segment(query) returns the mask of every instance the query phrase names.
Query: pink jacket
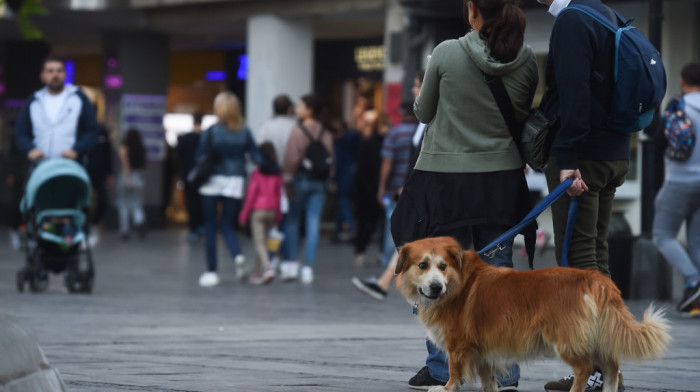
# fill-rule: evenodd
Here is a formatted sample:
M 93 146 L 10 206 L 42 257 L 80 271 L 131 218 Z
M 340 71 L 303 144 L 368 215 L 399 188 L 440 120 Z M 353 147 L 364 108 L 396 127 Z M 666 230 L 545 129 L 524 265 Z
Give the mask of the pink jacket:
M 257 169 L 252 175 L 246 194 L 244 204 L 239 217 L 239 222 L 243 224 L 248 221 L 250 213 L 255 210 L 274 210 L 276 213 L 276 219 L 279 224 L 282 218 L 280 206 L 282 188 L 283 184 L 281 174 L 263 174 Z

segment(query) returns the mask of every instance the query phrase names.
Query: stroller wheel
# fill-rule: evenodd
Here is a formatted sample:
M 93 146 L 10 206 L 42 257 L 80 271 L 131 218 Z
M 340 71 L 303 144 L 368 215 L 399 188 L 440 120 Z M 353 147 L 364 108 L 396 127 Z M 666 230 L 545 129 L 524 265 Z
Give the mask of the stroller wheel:
M 70 293 L 75 293 L 80 291 L 81 289 L 81 284 L 74 271 L 69 271 L 65 276 L 65 283 L 66 287 Z
M 20 293 L 24 292 L 25 280 L 25 275 L 24 270 L 19 270 L 17 273 L 16 283 L 18 292 L 20 292 Z
M 49 283 L 48 278 L 48 274 L 44 271 L 36 274 L 32 274 L 30 278 L 30 289 L 33 293 L 37 293 L 45 291 L 48 287 Z
M 93 286 L 94 280 L 92 276 L 89 275 L 91 274 L 85 273 L 83 277 L 83 292 L 88 294 L 92 293 Z

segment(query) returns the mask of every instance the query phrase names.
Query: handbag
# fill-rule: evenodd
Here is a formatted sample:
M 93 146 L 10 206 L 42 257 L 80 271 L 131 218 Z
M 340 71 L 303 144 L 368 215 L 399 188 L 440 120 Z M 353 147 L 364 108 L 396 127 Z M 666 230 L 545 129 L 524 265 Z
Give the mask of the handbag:
M 483 73 L 484 79 L 488 86 L 493 96 L 506 123 L 523 160 L 534 170 L 538 172 L 544 172 L 549 158 L 549 153 L 556 133 L 555 122 L 547 118 L 539 108 L 532 108 L 527 117 L 522 125 L 518 125 L 515 119 L 514 109 L 509 96 L 501 78 Z
M 188 185 L 189 184 L 197 189 L 207 182 L 213 173 L 215 166 L 218 161 L 218 153 L 213 148 L 213 130 L 209 130 L 207 133 L 207 145 L 205 154 L 197 160 L 194 167 L 189 172 L 187 178 Z

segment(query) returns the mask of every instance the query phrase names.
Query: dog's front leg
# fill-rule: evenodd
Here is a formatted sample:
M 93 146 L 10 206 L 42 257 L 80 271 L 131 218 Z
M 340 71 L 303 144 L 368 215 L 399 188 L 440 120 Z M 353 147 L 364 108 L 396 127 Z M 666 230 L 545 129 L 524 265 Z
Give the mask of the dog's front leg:
M 461 383 L 462 376 L 462 372 L 464 368 L 464 362 L 459 354 L 448 353 L 449 374 L 450 378 L 445 386 L 437 386 L 430 389 L 429 392 L 450 392 L 457 391 Z
M 498 384 L 495 376 L 493 367 L 488 364 L 483 363 L 479 365 L 477 370 L 483 387 L 480 388 L 480 392 L 498 392 Z

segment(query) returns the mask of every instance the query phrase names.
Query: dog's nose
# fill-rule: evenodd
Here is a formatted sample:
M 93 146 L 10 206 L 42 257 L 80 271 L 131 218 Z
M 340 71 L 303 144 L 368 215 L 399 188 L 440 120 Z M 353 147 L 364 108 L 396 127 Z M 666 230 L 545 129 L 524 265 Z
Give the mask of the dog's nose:
M 440 294 L 441 294 L 443 287 L 441 283 L 437 282 L 432 282 L 429 287 L 431 294 L 431 296 L 436 296 Z

